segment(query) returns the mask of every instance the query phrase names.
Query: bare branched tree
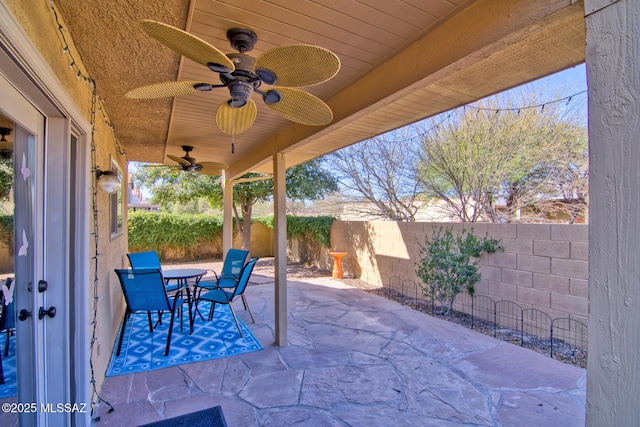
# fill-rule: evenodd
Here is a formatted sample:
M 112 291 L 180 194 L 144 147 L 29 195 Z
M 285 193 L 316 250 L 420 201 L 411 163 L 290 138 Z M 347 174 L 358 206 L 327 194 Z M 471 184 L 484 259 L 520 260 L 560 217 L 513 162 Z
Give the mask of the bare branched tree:
M 544 221 L 555 218 L 573 222 L 585 213 L 588 200 L 588 169 L 586 129 L 580 101 L 542 104 L 539 97 L 551 98 L 548 92 L 538 85 L 506 93 L 470 107 L 457 109 L 443 116 L 420 122 L 382 136 L 376 137 L 335 152 L 329 156 L 333 169 L 337 170 L 342 192 L 352 214 L 398 221 L 414 221 L 420 206 L 437 199 L 432 207 L 449 217 L 465 222 L 484 220 L 493 222 L 528 221 Z
M 329 155 L 329 159 L 340 181 L 342 192 L 351 212 L 368 217 L 397 221 L 414 221 L 418 206 L 419 186 L 417 150 L 419 146 L 417 138 L 411 136 L 412 129 L 405 129 L 367 140 L 342 149 Z

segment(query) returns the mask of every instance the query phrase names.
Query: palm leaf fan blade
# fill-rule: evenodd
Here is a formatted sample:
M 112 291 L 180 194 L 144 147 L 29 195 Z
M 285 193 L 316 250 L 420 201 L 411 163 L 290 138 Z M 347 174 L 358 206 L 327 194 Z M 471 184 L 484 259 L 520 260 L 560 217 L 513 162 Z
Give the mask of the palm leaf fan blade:
M 163 23 L 151 20 L 143 20 L 141 23 L 143 28 L 149 35 L 168 47 L 182 55 L 196 62 L 205 66 L 212 64 L 216 64 L 225 68 L 230 72 L 234 71 L 235 67 L 231 61 L 225 54 L 210 44 L 196 36 L 174 27 Z
M 190 162 L 180 157 L 174 155 L 168 154 L 167 157 L 172 160 L 184 166 L 190 166 L 191 164 Z
M 289 120 L 306 125 L 320 126 L 328 124 L 333 120 L 333 115 L 332 111 L 328 105 L 318 98 L 311 94 L 294 88 L 278 87 L 277 90 L 281 96 L 281 101 L 274 103 L 265 103 L 269 108 Z
M 125 97 L 131 99 L 154 99 L 170 97 L 174 97 L 193 94 L 202 92 L 194 88 L 197 85 L 210 85 L 211 83 L 200 81 L 180 81 L 176 82 L 164 82 L 151 84 L 139 87 L 130 91 L 125 94 Z
M 340 60 L 334 53 L 322 47 L 310 45 L 290 45 L 272 49 L 266 52 L 257 59 L 255 66 L 256 72 L 259 76 L 270 73 L 275 77 L 275 81 L 271 82 L 266 77 L 265 83 L 288 87 L 311 86 L 329 80 L 337 74 L 340 68 Z
M 216 121 L 217 125 L 222 132 L 231 135 L 236 135 L 244 132 L 249 129 L 255 120 L 257 115 L 257 108 L 255 102 L 249 98 L 243 107 L 231 107 L 229 104 L 229 100 L 222 103 L 218 109 L 216 115 Z

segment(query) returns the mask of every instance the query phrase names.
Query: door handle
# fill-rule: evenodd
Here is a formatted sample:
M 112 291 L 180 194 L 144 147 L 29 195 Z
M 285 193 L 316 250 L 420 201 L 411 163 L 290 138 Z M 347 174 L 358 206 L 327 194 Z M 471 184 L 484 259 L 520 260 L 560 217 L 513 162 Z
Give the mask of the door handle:
M 21 309 L 19 313 L 18 318 L 20 321 L 24 321 L 28 318 L 31 317 L 32 313 L 29 311 L 25 309 Z
M 54 318 L 56 314 L 56 310 L 55 306 L 51 306 L 49 309 L 45 310 L 44 307 L 40 307 L 38 316 L 40 320 L 44 318 L 45 315 L 51 318 Z

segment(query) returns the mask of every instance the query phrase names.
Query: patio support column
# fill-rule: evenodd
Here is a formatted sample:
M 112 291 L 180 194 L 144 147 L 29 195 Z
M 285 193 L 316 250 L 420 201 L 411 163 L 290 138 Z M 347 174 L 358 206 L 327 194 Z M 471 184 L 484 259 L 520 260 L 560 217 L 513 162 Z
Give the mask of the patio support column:
M 590 427 L 603 426 L 637 426 L 639 421 L 637 400 L 640 393 L 640 252 L 640 146 L 637 139 L 640 132 L 640 23 L 640 2 L 635 0 L 602 1 L 586 0 L 585 4 L 586 24 L 586 56 L 589 98 L 590 199 L 589 213 L 589 328 L 586 425 Z
M 233 182 L 229 178 L 227 170 L 222 170 L 221 183 L 223 190 L 223 229 L 222 234 L 223 256 L 223 260 L 230 248 L 231 250 L 233 243 L 233 217 L 232 213 L 233 205 Z
M 276 153 L 273 157 L 274 205 L 274 248 L 275 280 L 275 343 L 279 346 L 285 346 L 287 343 L 287 288 L 286 265 L 287 261 L 286 208 L 286 170 L 284 154 L 280 153 Z

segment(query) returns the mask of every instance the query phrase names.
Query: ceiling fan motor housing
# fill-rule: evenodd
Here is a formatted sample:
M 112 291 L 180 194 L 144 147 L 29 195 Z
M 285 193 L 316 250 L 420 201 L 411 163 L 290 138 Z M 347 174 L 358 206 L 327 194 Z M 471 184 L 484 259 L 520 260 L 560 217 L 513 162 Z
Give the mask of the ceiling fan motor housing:
M 182 163 L 181 166 L 183 171 L 199 171 L 203 169 L 203 165 L 196 163 L 196 159 L 190 156 L 189 153 L 193 150 L 193 146 L 183 145 L 180 147 L 185 151 L 185 155 L 181 158 L 185 160 L 190 163 L 187 165 Z
M 229 105 L 235 108 L 241 107 L 245 105 L 250 97 L 253 90 L 253 85 L 238 79 L 235 79 L 229 83 L 228 87 L 232 98 L 230 101 Z
M 236 69 L 230 74 L 235 75 L 239 73 L 247 76 L 248 77 L 257 77 L 254 72 L 256 59 L 248 55 L 240 53 L 229 53 L 225 55 L 232 61 Z
M 240 53 L 230 53 L 226 56 L 234 63 L 235 69 L 231 74 L 232 79 L 226 74 L 221 74 L 220 77 L 223 84 L 227 85 L 232 99 L 229 105 L 236 108 L 244 106 L 253 92 L 261 83 L 254 71 L 255 63 L 255 59 L 247 55 Z

